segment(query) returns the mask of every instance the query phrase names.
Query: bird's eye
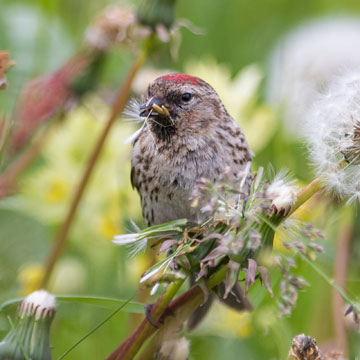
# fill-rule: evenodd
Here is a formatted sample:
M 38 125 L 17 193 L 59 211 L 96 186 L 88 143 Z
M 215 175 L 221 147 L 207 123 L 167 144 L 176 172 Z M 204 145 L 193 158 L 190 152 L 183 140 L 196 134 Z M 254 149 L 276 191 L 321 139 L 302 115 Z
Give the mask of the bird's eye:
M 191 100 L 192 96 L 192 94 L 188 93 L 183 93 L 181 97 L 182 101 L 187 102 Z

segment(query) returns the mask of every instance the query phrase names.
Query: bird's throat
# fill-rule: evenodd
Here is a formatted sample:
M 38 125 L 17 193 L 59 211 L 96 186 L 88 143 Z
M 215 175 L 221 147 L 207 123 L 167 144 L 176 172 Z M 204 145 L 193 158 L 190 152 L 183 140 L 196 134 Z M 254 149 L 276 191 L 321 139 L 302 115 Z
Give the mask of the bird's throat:
M 151 130 L 154 134 L 157 140 L 160 141 L 171 141 L 172 137 L 176 134 L 176 127 L 175 125 L 170 118 L 167 118 L 158 116 L 151 119 Z

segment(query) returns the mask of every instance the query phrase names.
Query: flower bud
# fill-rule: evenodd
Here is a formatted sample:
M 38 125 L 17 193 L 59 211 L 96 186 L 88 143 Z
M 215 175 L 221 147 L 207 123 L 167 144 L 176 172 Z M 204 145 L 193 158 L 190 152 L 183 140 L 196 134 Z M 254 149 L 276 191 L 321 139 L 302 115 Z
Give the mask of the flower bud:
M 38 360 L 51 360 L 51 355 L 49 339 L 50 326 L 55 314 L 55 297 L 44 290 L 40 290 L 32 293 L 22 301 L 19 307 L 17 315 L 17 321 L 5 337 L 0 343 L 0 360 L 23 360 L 27 359 Z
M 8 51 L 0 51 L 0 90 L 2 90 L 6 88 L 8 84 L 7 83 L 6 77 L 5 74 L 8 70 L 10 67 L 15 65 L 15 62 L 11 61 L 10 60 L 10 55 Z
M 150 26 L 151 28 L 155 28 L 159 25 L 162 25 L 169 29 L 173 24 L 175 20 L 175 10 L 176 0 L 143 0 L 138 9 L 138 16 L 139 22 L 143 25 Z

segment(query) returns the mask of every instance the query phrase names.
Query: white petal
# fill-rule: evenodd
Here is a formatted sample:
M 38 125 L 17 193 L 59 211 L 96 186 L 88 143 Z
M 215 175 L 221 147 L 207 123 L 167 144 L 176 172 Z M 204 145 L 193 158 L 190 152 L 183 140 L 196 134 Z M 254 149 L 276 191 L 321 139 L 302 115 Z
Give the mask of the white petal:
M 137 233 L 133 234 L 129 234 L 119 235 L 114 236 L 114 237 L 112 242 L 117 245 L 125 245 L 136 242 L 137 241 L 138 235 Z

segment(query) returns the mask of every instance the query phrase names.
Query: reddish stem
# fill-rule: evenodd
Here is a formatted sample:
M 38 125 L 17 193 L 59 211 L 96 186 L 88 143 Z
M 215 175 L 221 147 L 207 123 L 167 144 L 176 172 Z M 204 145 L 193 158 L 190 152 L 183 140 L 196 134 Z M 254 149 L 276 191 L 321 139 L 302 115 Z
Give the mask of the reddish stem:
M 5 171 L 0 178 L 0 198 L 7 196 L 13 192 L 15 188 L 17 179 L 26 169 L 33 160 L 37 157 L 47 138 L 49 132 L 50 126 L 48 126 L 40 136 L 17 158 Z
M 81 179 L 73 197 L 65 219 L 59 231 L 48 256 L 45 266 L 45 274 L 41 284 L 41 288 L 46 288 L 55 264 L 61 253 L 65 243 L 76 213 L 77 209 L 82 198 L 88 183 L 96 164 L 104 144 L 113 125 L 118 116 L 123 110 L 130 92 L 132 83 L 137 73 L 143 64 L 146 58 L 145 53 L 141 53 L 134 62 L 120 90 L 119 91 L 114 104 L 113 103 L 111 114 L 89 158 Z

